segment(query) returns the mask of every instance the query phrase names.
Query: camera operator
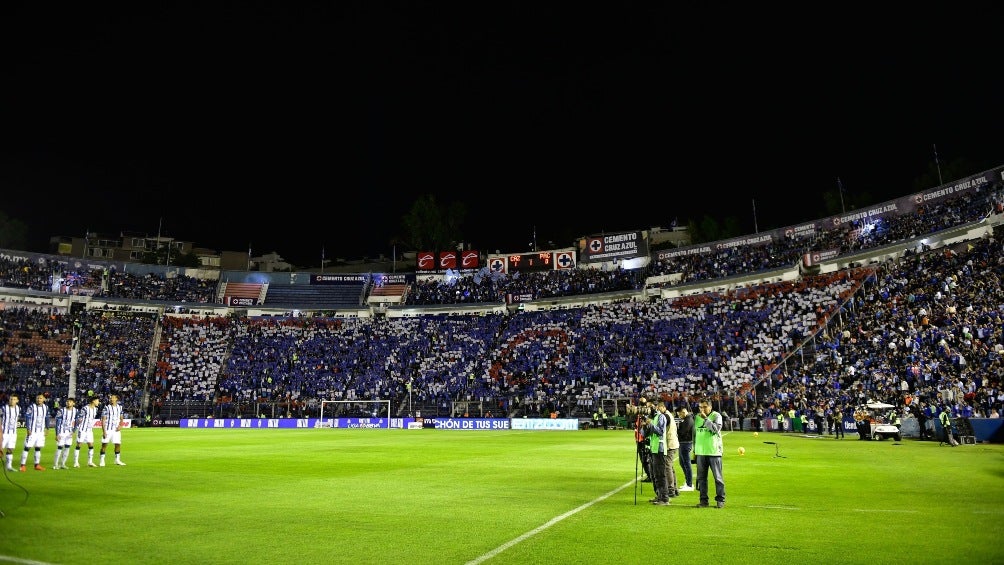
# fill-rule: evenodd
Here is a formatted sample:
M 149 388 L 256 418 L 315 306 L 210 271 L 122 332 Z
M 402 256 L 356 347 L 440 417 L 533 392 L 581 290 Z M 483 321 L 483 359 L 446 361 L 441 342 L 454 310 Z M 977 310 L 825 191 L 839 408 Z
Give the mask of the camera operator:
M 644 475 L 642 482 L 651 482 L 654 475 L 651 471 L 651 455 L 643 430 L 645 423 L 652 414 L 652 410 L 646 398 L 643 395 L 639 400 L 639 404 L 633 409 L 636 415 L 635 428 L 634 426 L 635 433 L 637 454 L 642 464 Z
M 671 454 L 668 448 L 667 433 L 670 423 L 670 416 L 667 411 L 666 405 L 662 402 L 656 402 L 656 411 L 651 417 L 646 419 L 642 429 L 651 453 L 650 467 L 655 497 L 648 501 L 653 504 L 663 506 L 668 505 L 671 493 L 667 473 L 672 470 L 671 462 L 666 459 Z

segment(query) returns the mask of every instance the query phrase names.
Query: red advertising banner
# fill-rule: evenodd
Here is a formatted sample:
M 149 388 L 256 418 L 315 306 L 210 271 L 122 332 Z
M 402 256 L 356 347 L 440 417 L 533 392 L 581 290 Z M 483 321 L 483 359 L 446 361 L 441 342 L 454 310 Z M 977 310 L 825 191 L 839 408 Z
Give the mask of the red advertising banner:
M 475 269 L 480 269 L 480 256 L 478 250 L 467 250 L 461 252 L 461 262 L 460 267 L 462 270 Z
M 435 271 L 437 268 L 437 264 L 435 260 L 435 254 L 431 251 L 421 251 L 417 253 L 416 260 L 417 260 L 416 267 L 416 271 Z
M 439 269 L 457 269 L 457 251 L 441 251 L 439 254 Z

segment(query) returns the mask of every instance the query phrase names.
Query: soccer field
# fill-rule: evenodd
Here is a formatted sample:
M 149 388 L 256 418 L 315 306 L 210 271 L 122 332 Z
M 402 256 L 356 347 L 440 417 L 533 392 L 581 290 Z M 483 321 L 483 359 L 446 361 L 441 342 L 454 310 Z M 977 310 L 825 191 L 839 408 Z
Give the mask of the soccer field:
M 1004 524 L 1004 447 L 999 445 L 939 447 L 937 442 L 832 440 L 773 434 L 726 433 L 724 471 L 728 495 L 726 508 L 693 508 L 699 494 L 685 491 L 667 507 L 650 506 L 651 484 L 637 482 L 635 447 L 631 430 L 535 431 L 470 431 L 378 429 L 206 429 L 138 428 L 124 432 L 122 466 L 87 468 L 51 470 L 55 441 L 49 436 L 41 461 L 47 470 L 7 473 L 0 492 L 0 563 L 159 563 L 546 564 L 639 563 L 710 560 L 729 563 L 1002 563 Z

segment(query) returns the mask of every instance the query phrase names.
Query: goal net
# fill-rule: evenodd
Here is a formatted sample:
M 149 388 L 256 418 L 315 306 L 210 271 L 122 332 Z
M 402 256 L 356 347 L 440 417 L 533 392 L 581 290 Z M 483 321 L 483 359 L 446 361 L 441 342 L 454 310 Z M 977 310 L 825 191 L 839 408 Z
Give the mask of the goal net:
M 453 401 L 452 406 L 451 417 L 470 417 L 479 418 L 484 416 L 483 402 L 479 401 Z
M 335 418 L 391 418 L 391 400 L 322 400 L 320 406 L 320 422 L 324 423 L 326 419 Z

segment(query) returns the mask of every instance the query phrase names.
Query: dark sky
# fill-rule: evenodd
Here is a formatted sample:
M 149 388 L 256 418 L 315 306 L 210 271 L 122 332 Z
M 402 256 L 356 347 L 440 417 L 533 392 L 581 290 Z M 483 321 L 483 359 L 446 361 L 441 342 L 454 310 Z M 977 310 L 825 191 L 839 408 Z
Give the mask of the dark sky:
M 691 219 L 735 217 L 748 234 L 822 216 L 822 192 L 834 190 L 838 176 L 848 194 L 870 193 L 873 202 L 914 192 L 914 181 L 934 167 L 934 143 L 942 165 L 963 158 L 979 171 L 1004 163 L 1000 36 L 987 14 L 949 14 L 944 6 L 917 19 L 822 6 L 810 12 L 771 12 L 764 6 L 696 9 L 661 3 L 434 2 L 398 3 L 362 2 L 137 3 L 106 12 L 7 7 L 0 21 L 0 194 L 0 211 L 29 225 L 30 250 L 43 251 L 50 236 L 126 230 L 171 236 L 218 250 L 275 251 L 298 266 L 318 265 L 322 246 L 328 258 L 391 255 L 391 238 L 404 234 L 400 219 L 419 195 L 433 194 L 440 203 L 461 202 L 469 209 L 464 238 L 479 250 L 524 251 L 536 228 L 538 247 L 570 245 L 575 236 L 683 223 Z

